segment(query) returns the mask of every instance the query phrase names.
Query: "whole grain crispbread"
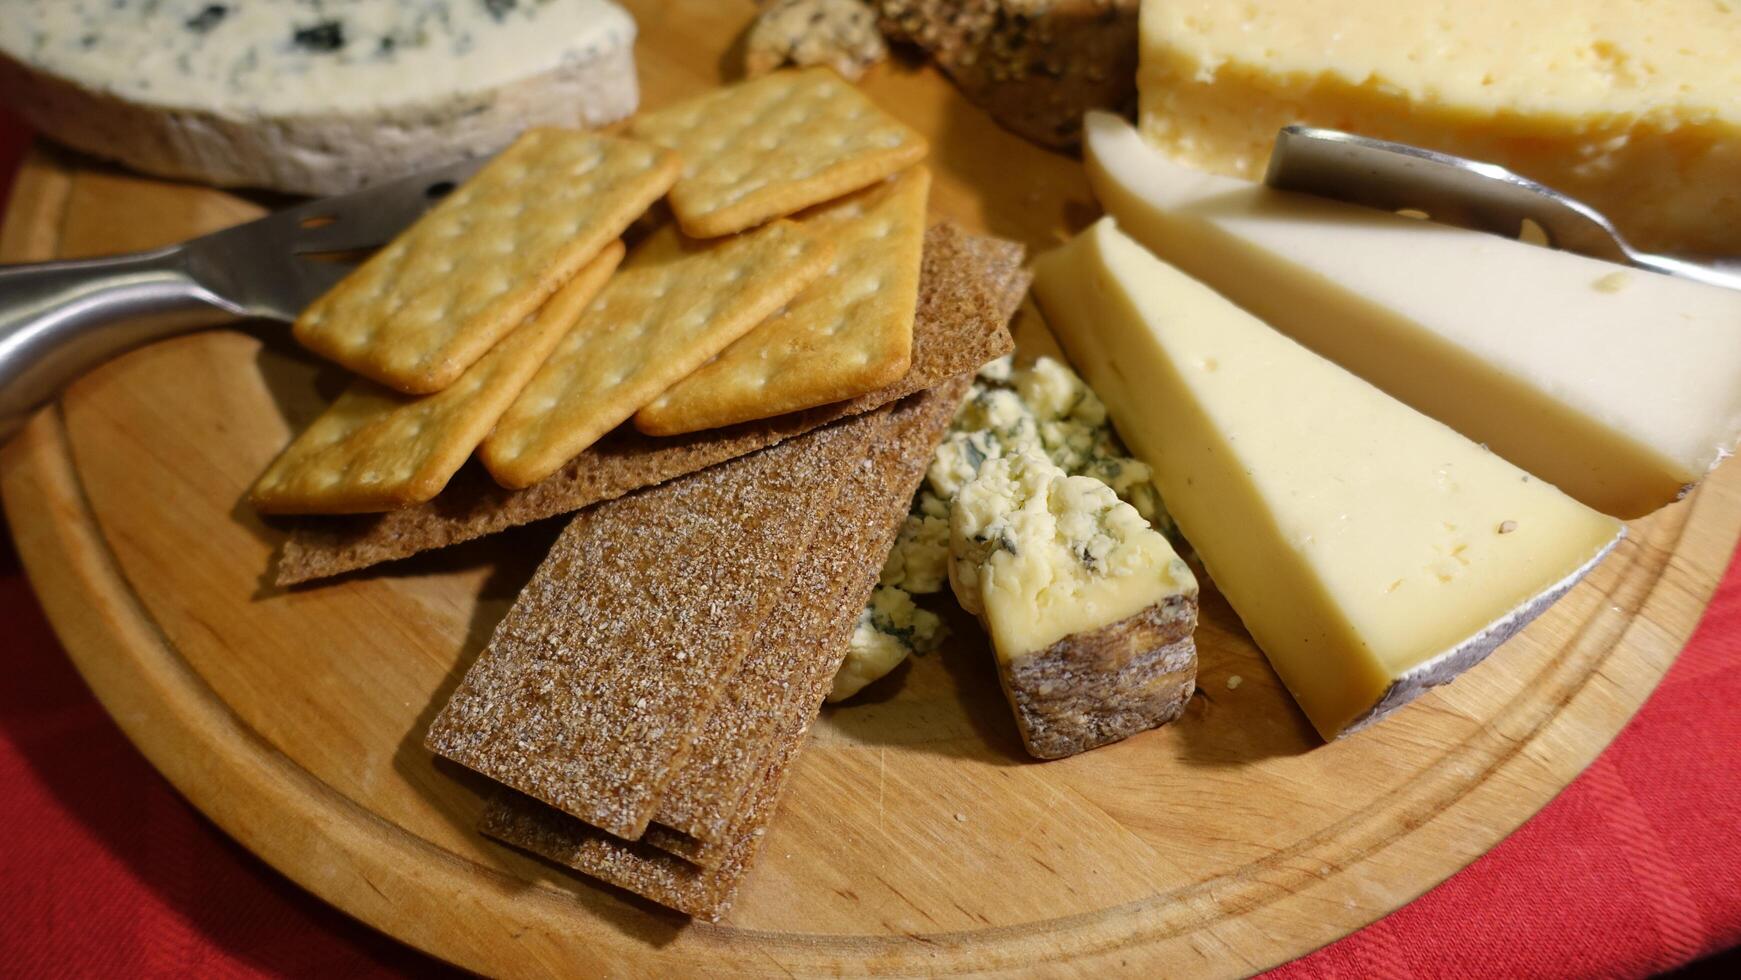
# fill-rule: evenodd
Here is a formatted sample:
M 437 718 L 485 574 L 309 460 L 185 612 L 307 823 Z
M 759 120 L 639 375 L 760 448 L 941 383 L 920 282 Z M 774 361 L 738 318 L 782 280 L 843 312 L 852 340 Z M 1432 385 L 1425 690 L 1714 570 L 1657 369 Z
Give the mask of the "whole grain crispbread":
M 747 791 L 714 842 L 702 843 L 656 827 L 640 842 L 611 836 L 520 793 L 502 792 L 487 808 L 480 824 L 482 832 L 689 914 L 714 920 L 725 912 L 759 848 L 791 766 L 839 666 L 849 638 L 931 455 L 967 390 L 969 381 L 965 376 L 902 403 L 886 415 L 870 416 L 884 429 L 870 466 L 845 485 L 832 513 L 794 573 L 797 586 L 770 615 L 790 624 L 778 632 L 779 648 L 767 651 L 767 669 L 744 671 L 738 682 L 761 690 L 752 698 L 772 722 L 765 727 L 766 750 L 759 761 L 732 763 Z
M 297 524 L 277 556 L 275 579 L 280 586 L 299 584 L 452 545 L 572 511 L 693 472 L 766 447 L 841 418 L 865 412 L 973 370 L 1013 349 L 1006 326 L 1026 289 L 1022 247 L 1014 242 L 970 234 L 946 220 L 927 231 L 915 325 L 912 365 L 905 377 L 888 387 L 850 400 L 790 415 L 676 437 L 647 437 L 624 425 L 545 480 L 521 490 L 503 490 L 476 464 L 463 468 L 440 496 L 427 503 L 380 515 L 310 519 Z
M 766 613 L 787 590 L 793 568 L 854 470 L 864 467 L 894 408 L 890 407 L 819 429 L 757 453 L 584 511 L 568 525 L 428 731 L 424 742 L 431 750 L 621 837 L 636 839 L 646 830 L 665 783 L 683 760 L 692 739 L 740 666 Z
M 802 680 L 824 660 L 837 666 L 890 547 L 907 504 L 954 409 L 944 415 L 943 405 L 960 399 L 961 381 L 951 381 L 927 394 L 899 403 L 886 426 L 894 434 L 873 447 L 872 468 L 855 472 L 806 555 L 793 570 L 792 596 L 817 596 L 819 601 L 785 601 L 773 607 L 750 646 L 752 650 L 717 708 L 700 730 L 686 762 L 664 790 L 654 819 L 682 837 L 661 834 L 660 841 L 673 841 L 678 853 L 704 864 L 710 861 L 700 845 L 721 842 L 739 803 L 756 782 L 777 733 L 793 729 L 793 718 L 801 717 L 800 733 L 817 711 Z

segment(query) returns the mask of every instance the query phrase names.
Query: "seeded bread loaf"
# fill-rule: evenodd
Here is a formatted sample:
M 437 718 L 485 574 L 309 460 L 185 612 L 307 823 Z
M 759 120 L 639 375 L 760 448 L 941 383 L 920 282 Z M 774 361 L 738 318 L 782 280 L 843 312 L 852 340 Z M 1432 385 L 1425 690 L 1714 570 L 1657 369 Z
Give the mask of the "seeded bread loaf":
M 1017 134 L 1049 147 L 1073 147 L 1079 142 L 1083 114 L 1090 108 L 1121 109 L 1135 102 L 1138 0 L 876 0 L 881 26 L 889 40 L 915 44 L 926 51 L 972 100 Z

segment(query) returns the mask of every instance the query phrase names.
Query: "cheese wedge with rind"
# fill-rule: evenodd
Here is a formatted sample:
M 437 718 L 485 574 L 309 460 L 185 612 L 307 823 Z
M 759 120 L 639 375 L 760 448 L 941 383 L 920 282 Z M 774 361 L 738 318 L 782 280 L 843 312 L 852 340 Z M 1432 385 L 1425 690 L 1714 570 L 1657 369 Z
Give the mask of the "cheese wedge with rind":
M 1502 238 L 1208 174 L 1172 162 L 1117 116 L 1093 112 L 1085 125 L 1085 156 L 1092 186 L 1104 206 L 1131 236 L 1265 321 L 1427 414 L 1434 416 L 1596 509 L 1624 518 L 1641 516 L 1678 498 L 1730 452 L 1741 432 L 1741 292 L 1651 273 Z
M 1562 595 L 1624 536 L 1624 528 L 1281 335 L 1150 253 L 1105 219 L 1036 263 L 1035 294 L 1072 361 L 1103 399 L 1128 447 L 1154 469 L 1164 502 L 1217 584 L 1318 731 L 1328 739 L 1357 730 L 1476 663 Z

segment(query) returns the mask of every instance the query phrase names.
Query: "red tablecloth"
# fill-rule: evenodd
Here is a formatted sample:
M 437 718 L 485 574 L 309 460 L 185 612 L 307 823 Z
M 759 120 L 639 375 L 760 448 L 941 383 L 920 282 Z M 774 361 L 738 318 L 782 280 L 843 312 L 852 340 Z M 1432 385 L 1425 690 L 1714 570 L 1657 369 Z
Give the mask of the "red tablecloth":
M 89 976 L 426 975 L 439 965 L 327 908 L 242 850 L 181 799 L 126 742 L 65 659 L 0 532 L 0 660 L 10 671 L 0 697 L 0 974 Z M 1280 977 L 1626 976 L 1654 973 L 1741 943 L 1741 584 L 1741 561 L 1731 568 L 1700 628 L 1662 684 L 1609 750 L 1550 806 L 1485 857 L 1412 904 L 1354 935 L 1277 971 Z M 0 188 L 7 185 L 27 134 L 0 114 Z

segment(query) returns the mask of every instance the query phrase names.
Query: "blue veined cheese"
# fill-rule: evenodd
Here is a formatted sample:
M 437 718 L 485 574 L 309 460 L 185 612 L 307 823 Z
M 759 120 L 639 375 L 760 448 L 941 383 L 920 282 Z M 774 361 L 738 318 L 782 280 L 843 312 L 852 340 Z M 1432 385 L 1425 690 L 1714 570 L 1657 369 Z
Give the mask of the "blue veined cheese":
M 891 671 L 912 654 L 930 652 L 936 648 L 945 634 L 944 624 L 937 615 L 916 605 L 908 592 L 896 587 L 878 586 L 861 614 L 849 643 L 849 652 L 835 678 L 827 701 L 836 702 L 848 698 Z
M 1193 642 L 1198 590 L 1195 577 L 1167 540 L 1105 484 L 1090 477 L 1069 475 L 1043 453 L 1024 449 L 988 462 L 957 493 L 951 511 L 949 578 L 960 606 L 980 617 L 991 637 L 1001 677 L 1026 747 L 1039 758 L 1059 758 L 1114 741 L 1177 718 L 1194 688 L 1196 662 Z
M 985 364 L 944 441 L 937 447 L 929 471 L 886 561 L 880 580 L 882 590 L 899 590 L 910 597 L 942 592 L 949 575 L 949 523 L 951 503 L 961 486 L 974 478 L 984 463 L 1023 450 L 1040 453 L 1072 474 L 1095 478 L 1133 506 L 1142 519 L 1171 535 L 1175 533 L 1152 483 L 1148 465 L 1127 456 L 1109 424 L 1104 404 L 1069 366 L 1045 356 L 1019 369 L 1008 356 Z M 839 700 L 898 666 L 905 657 L 902 645 L 883 642 L 863 622 L 841 668 L 841 676 L 855 678 L 856 685 L 832 698 Z
M 935 451 L 924 490 L 944 500 L 952 498 L 962 484 L 974 477 L 984 462 L 1024 448 L 1041 451 L 1070 474 L 1091 476 L 1109 485 L 1151 523 L 1171 533 L 1171 527 L 1153 484 L 1149 466 L 1128 456 L 1108 421 L 1105 405 L 1072 369 L 1056 359 L 1041 356 L 1029 367 L 1017 368 L 1007 356 L 983 368 L 950 433 Z
M 165 176 L 307 193 L 337 193 L 396 175 L 495 150 L 531 125 L 595 126 L 632 114 L 638 99 L 632 52 L 636 26 L 625 10 L 606 0 L 352 0 L 339 4 L 297 0 L 8 0 L 0 24 L 0 82 L 13 108 L 46 134 L 83 150 Z

